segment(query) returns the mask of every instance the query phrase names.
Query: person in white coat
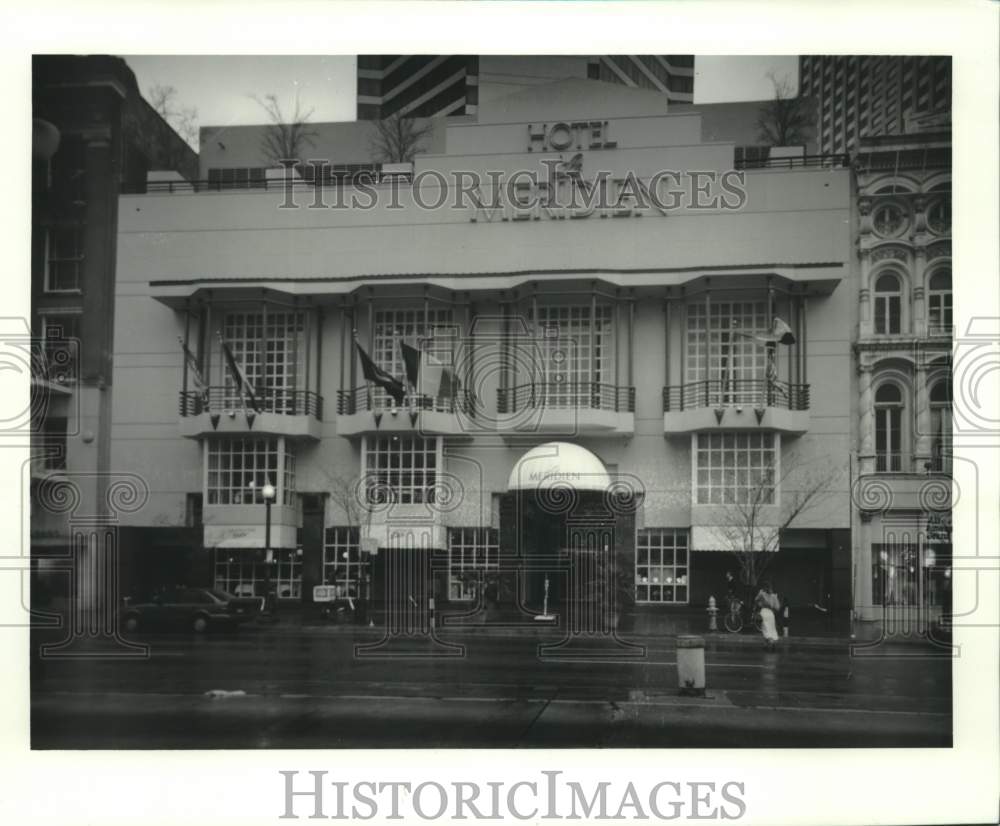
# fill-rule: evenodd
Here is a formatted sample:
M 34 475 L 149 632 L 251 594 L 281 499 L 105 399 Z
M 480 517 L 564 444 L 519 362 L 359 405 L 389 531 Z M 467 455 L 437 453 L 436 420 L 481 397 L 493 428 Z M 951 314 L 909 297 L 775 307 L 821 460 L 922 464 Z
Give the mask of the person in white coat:
M 773 649 L 778 639 L 778 634 L 776 624 L 776 617 L 780 607 L 780 601 L 770 581 L 764 581 L 760 590 L 756 596 L 755 603 L 761 613 L 761 630 L 767 649 Z

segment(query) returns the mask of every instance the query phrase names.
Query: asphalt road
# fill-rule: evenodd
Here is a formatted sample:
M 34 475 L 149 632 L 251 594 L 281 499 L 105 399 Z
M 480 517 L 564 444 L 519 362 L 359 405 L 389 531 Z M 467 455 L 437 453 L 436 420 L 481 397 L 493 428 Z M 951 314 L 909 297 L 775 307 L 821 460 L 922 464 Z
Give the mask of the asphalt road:
M 390 651 L 357 649 L 378 639 L 370 633 L 301 628 L 247 628 L 234 635 L 140 637 L 150 647 L 148 656 L 131 660 L 35 658 L 32 667 L 32 746 L 38 748 L 598 747 L 675 746 L 776 747 L 949 746 L 951 735 L 950 661 L 909 656 L 851 657 L 846 645 L 789 643 L 776 652 L 765 652 L 753 638 L 719 638 L 706 648 L 707 697 L 687 698 L 677 696 L 676 647 L 672 638 L 644 638 L 642 656 L 608 661 L 605 656 L 622 651 L 592 652 L 581 661 L 557 659 L 538 650 L 544 639 L 533 636 L 448 636 L 461 650 L 412 644 Z

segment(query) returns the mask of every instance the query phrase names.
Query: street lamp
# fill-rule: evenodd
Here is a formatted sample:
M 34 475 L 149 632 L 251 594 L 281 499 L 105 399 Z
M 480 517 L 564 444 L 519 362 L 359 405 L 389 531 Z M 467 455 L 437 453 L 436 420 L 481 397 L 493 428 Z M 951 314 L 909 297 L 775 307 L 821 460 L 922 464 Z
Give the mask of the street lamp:
M 271 548 L 271 508 L 276 496 L 276 488 L 268 481 L 263 487 L 261 492 L 265 506 L 265 608 L 265 612 L 269 612 L 274 617 L 277 613 L 277 600 L 271 589 L 271 567 L 273 563 L 273 552 Z

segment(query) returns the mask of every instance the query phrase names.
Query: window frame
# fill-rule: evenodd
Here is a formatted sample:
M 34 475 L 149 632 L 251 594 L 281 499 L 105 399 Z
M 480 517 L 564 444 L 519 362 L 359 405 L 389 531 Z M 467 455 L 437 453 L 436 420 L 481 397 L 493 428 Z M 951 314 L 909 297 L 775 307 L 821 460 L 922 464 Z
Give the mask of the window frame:
M 83 227 L 77 226 L 53 226 L 46 229 L 45 234 L 45 258 L 43 290 L 47 294 L 69 294 L 78 295 L 82 293 L 82 284 L 83 266 L 85 259 L 85 236 Z M 53 264 L 60 265 L 72 264 L 75 272 L 75 287 L 59 287 L 53 286 Z M 69 257 L 56 257 L 53 253 L 57 246 L 55 236 L 65 232 L 72 233 L 76 242 L 73 246 L 77 254 Z
M 873 275 L 873 329 L 876 335 L 901 335 L 904 327 L 903 316 L 903 275 L 896 268 L 883 268 Z M 888 276 L 896 281 L 896 290 L 884 290 L 879 288 L 879 282 Z M 896 329 L 892 329 L 894 316 L 896 321 Z
M 736 506 L 751 505 L 751 491 L 766 490 L 763 474 L 770 473 L 771 484 L 765 500 L 755 504 L 766 507 L 780 505 L 780 464 L 781 442 L 780 433 L 772 431 L 734 431 L 729 430 L 692 433 L 692 450 L 694 458 L 692 465 L 694 504 L 701 506 Z M 732 450 L 732 462 L 725 454 Z M 738 496 L 737 491 L 744 491 L 745 497 Z M 729 479 L 733 479 L 735 483 L 729 485 Z M 759 465 L 753 462 L 759 458 Z
M 637 529 L 634 559 L 634 596 L 636 604 L 653 605 L 685 605 L 690 603 L 691 589 L 691 566 L 690 531 L 685 528 L 664 528 L 653 527 Z M 671 554 L 671 560 L 669 564 L 664 561 L 667 549 Z M 653 551 L 659 554 L 659 561 L 653 562 Z M 678 561 L 678 555 L 682 550 L 684 555 L 683 562 Z M 646 571 L 646 581 L 642 581 L 642 570 Z M 666 571 L 670 571 L 670 582 L 666 581 Z M 659 573 L 654 580 L 653 573 L 654 567 Z M 679 597 L 679 590 L 683 590 L 683 598 Z M 670 599 L 665 598 L 669 587 Z M 643 561 L 643 550 L 647 555 Z M 654 538 L 658 539 L 654 547 Z M 677 572 L 682 569 L 683 575 Z
M 951 336 L 953 332 L 953 301 L 952 272 L 950 266 L 943 266 L 934 269 L 927 281 L 927 326 L 928 334 L 934 336 Z M 934 278 L 947 275 L 948 285 L 947 289 L 932 286 Z M 936 324 L 932 319 L 936 313 L 939 317 Z

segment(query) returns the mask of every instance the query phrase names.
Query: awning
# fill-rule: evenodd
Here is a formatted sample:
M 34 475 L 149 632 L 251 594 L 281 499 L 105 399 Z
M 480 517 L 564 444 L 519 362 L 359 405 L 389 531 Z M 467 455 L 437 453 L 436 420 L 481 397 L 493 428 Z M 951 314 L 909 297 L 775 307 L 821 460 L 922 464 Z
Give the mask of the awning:
M 576 490 L 605 491 L 612 481 L 602 461 L 586 448 L 567 442 L 549 442 L 530 449 L 515 464 L 508 479 L 508 490 L 535 490 L 556 487 L 570 487 Z

